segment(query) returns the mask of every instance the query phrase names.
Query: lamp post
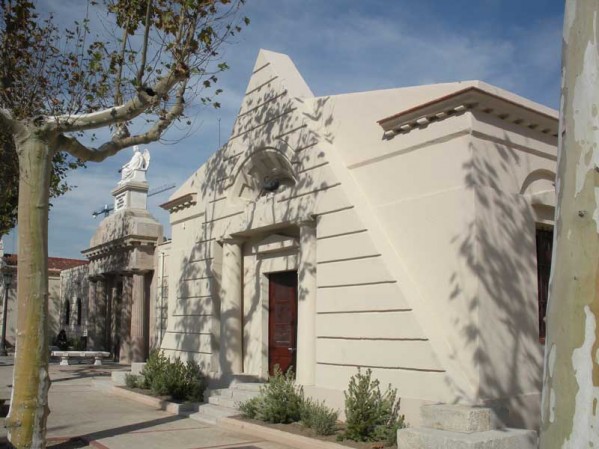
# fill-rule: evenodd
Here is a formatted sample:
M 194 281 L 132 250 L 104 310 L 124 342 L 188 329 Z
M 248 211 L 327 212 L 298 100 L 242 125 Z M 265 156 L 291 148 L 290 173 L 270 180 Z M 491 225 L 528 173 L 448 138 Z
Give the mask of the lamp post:
M 10 271 L 10 269 L 5 262 L 1 267 L 1 273 L 4 290 L 4 294 L 2 314 L 2 330 L 0 340 L 0 356 L 4 356 L 8 355 L 6 348 L 6 333 L 7 321 L 9 290 L 13 275 Z

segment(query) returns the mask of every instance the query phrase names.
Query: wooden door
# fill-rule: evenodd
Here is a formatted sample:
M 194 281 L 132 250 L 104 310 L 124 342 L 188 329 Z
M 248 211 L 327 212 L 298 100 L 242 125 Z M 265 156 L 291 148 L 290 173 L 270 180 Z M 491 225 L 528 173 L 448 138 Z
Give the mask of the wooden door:
M 297 271 L 289 272 L 274 273 L 269 275 L 269 349 L 268 353 L 269 363 L 269 374 L 273 375 L 276 364 L 284 373 L 291 368 L 295 371 L 296 357 L 297 322 Z

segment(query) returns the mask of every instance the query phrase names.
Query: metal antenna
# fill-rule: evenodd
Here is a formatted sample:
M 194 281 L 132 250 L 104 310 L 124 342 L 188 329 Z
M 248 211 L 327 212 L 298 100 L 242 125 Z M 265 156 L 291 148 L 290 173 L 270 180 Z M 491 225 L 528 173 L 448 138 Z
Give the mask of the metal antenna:
M 99 215 L 104 214 L 104 217 L 107 217 L 109 214 L 114 208 L 113 206 L 108 206 L 106 203 L 101 209 L 97 210 L 92 213 L 93 218 L 97 218 Z

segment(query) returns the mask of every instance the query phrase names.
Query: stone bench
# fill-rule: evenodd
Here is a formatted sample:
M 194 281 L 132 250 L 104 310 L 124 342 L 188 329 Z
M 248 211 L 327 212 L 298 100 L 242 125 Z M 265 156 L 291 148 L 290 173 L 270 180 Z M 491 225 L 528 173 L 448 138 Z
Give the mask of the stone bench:
M 61 357 L 60 365 L 66 366 L 69 365 L 69 358 L 95 358 L 94 365 L 102 365 L 102 358 L 106 358 L 110 357 L 111 353 L 104 351 L 52 351 L 51 354 L 54 357 Z

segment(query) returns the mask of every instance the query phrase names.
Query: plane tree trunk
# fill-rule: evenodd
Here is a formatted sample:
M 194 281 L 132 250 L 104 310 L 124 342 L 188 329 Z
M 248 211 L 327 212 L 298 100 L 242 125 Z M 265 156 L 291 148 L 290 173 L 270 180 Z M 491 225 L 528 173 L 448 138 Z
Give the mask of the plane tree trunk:
M 18 215 L 19 233 L 18 270 L 17 281 L 18 289 L 16 350 L 13 377 L 13 388 L 10 412 L 6 422 L 10 443 L 17 448 L 45 448 L 46 419 L 49 413 L 47 392 L 50 386 L 48 371 L 49 344 L 48 339 L 48 267 L 47 262 L 49 190 L 52 156 L 48 146 L 33 127 L 26 127 L 17 134 L 15 141 L 19 159 L 20 173 Z
M 562 86 L 559 155 L 556 188 L 558 196 L 554 250 L 547 317 L 547 330 L 542 408 L 541 449 L 565 448 L 580 449 L 599 447 L 599 312 L 599 33 L 596 26 L 599 21 L 599 3 L 595 0 L 567 0 L 563 36 Z

